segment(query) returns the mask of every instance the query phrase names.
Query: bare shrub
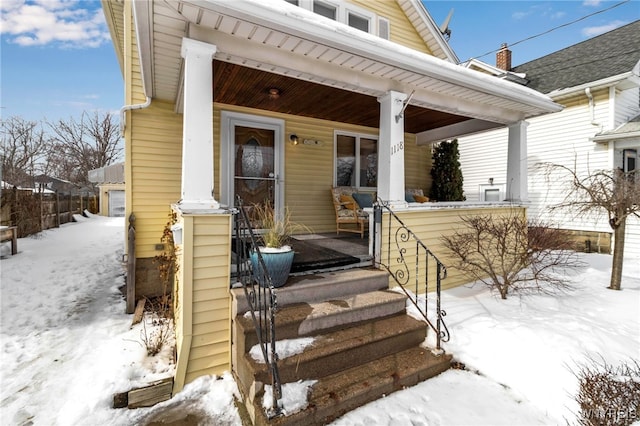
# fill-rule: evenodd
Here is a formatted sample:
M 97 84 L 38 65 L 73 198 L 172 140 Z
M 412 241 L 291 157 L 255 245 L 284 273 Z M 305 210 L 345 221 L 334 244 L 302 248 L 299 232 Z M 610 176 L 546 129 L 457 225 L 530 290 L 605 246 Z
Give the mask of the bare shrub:
M 173 335 L 173 321 L 168 318 L 163 318 L 152 312 L 145 312 L 145 318 L 142 322 L 141 339 L 149 356 L 153 356 L 159 353 L 168 342 Z
M 579 392 L 576 398 L 580 408 L 578 416 L 578 424 L 587 426 L 600 425 L 629 425 L 640 420 L 640 366 L 637 361 L 631 361 L 615 367 L 604 362 L 598 363 L 594 361 L 589 365 L 583 365 L 576 375 L 580 383 Z
M 174 281 L 176 280 L 176 274 L 178 270 L 177 259 L 171 226 L 176 223 L 177 218 L 175 213 L 170 213 L 169 220 L 164 227 L 161 240 L 164 244 L 165 249 L 162 253 L 154 258 L 154 263 L 158 264 L 159 275 L 162 282 L 162 293 L 159 297 L 152 299 L 147 299 L 145 305 L 145 316 L 149 315 L 149 322 L 152 327 L 148 331 L 147 326 L 147 320 L 143 321 L 143 327 L 141 331 L 141 338 L 147 350 L 147 354 L 151 356 L 156 355 L 169 340 L 174 333 L 173 326 L 173 312 L 172 293 Z
M 509 292 L 526 293 L 548 293 L 561 289 L 570 287 L 571 281 L 567 274 L 568 270 L 574 269 L 582 266 L 575 252 L 570 250 L 569 241 L 564 232 L 539 222 L 528 224 L 523 213 L 512 209 L 508 214 L 500 216 L 482 215 L 462 217 L 464 228 L 447 237 L 442 238 L 444 245 L 453 255 L 456 262 L 454 266 L 472 280 L 481 282 L 500 293 L 501 299 L 506 299 Z

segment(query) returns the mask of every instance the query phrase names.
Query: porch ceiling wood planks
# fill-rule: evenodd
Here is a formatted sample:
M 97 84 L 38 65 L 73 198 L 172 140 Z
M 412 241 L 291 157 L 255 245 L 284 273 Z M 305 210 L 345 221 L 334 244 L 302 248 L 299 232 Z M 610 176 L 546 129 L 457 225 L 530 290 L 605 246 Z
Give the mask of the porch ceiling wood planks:
M 284 76 L 215 60 L 214 65 L 214 82 L 213 86 L 215 102 L 249 107 L 277 112 L 348 123 L 376 128 L 379 124 L 379 105 L 375 97 Z M 405 112 L 405 128 L 407 132 L 414 133 L 464 121 L 468 118 L 422 108 L 410 105 Z M 278 99 L 269 99 L 269 88 L 276 88 L 280 90 Z

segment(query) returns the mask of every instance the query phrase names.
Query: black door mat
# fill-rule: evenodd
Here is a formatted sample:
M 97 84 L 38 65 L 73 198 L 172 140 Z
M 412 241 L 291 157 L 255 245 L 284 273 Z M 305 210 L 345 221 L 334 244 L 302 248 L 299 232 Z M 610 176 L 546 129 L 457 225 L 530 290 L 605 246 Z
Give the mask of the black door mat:
M 324 247 L 314 244 L 312 240 L 299 240 L 295 238 L 291 240 L 291 245 L 295 253 L 292 267 L 290 273 L 304 272 L 312 270 L 325 269 L 344 266 L 361 262 L 359 258 Z

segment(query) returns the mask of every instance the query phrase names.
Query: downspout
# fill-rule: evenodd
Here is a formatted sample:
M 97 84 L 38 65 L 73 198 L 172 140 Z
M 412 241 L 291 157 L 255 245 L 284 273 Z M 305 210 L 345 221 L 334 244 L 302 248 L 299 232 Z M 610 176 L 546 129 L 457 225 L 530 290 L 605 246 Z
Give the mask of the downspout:
M 148 94 L 145 82 L 144 73 L 144 67 L 140 66 L 140 72 L 142 83 L 143 92 L 146 98 L 145 102 L 140 104 L 132 104 L 124 105 L 120 110 L 120 131 L 121 135 L 124 135 L 124 131 L 126 127 L 126 111 L 142 109 L 149 107 L 151 103 L 151 98 Z M 138 30 L 138 19 L 136 11 L 136 8 L 132 6 L 131 8 L 134 22 L 134 28 L 136 28 L 136 44 L 140 50 L 140 42 Z M 138 56 L 141 57 L 140 51 L 138 50 Z
M 589 100 L 589 105 L 591 117 L 591 123 L 589 124 L 596 126 L 600 126 L 600 124 L 595 121 L 595 105 L 593 96 L 589 87 L 588 87 L 586 88 L 585 89 L 585 93 Z
M 127 111 L 147 108 L 151 103 L 151 98 L 148 96 L 146 96 L 146 102 L 139 104 L 131 104 L 123 106 L 120 110 L 120 131 L 123 135 L 126 125 L 126 116 L 125 112 Z

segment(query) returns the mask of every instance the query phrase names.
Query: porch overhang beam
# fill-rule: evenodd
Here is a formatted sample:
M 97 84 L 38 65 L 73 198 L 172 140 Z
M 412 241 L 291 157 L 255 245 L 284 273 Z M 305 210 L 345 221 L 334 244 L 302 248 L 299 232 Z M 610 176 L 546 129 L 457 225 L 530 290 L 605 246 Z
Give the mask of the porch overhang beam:
M 457 96 L 445 89 L 440 92 L 426 89 L 418 85 L 402 84 L 390 78 L 380 77 L 364 72 L 358 72 L 337 64 L 319 60 L 305 56 L 295 55 L 288 51 L 273 46 L 261 44 L 258 48 L 255 42 L 237 37 L 192 23 L 189 27 L 189 37 L 206 43 L 213 43 L 217 46 L 216 59 L 269 72 L 355 92 L 371 96 L 380 97 L 391 90 L 406 93 L 415 91 L 410 104 L 417 106 L 458 115 L 498 122 L 504 125 L 524 119 L 524 112 L 470 100 L 466 97 Z M 416 74 L 414 81 L 419 82 L 432 79 L 440 80 L 426 74 Z M 181 95 L 176 100 L 177 110 L 181 113 Z M 251 52 L 251 57 L 241 56 L 237 52 Z M 398 68 L 399 71 L 410 73 L 413 71 Z
M 416 141 L 417 145 L 426 145 L 439 142 L 446 140 L 469 135 L 475 133 L 497 128 L 503 126 L 503 124 L 476 119 L 471 119 L 466 121 L 422 132 L 416 134 Z

